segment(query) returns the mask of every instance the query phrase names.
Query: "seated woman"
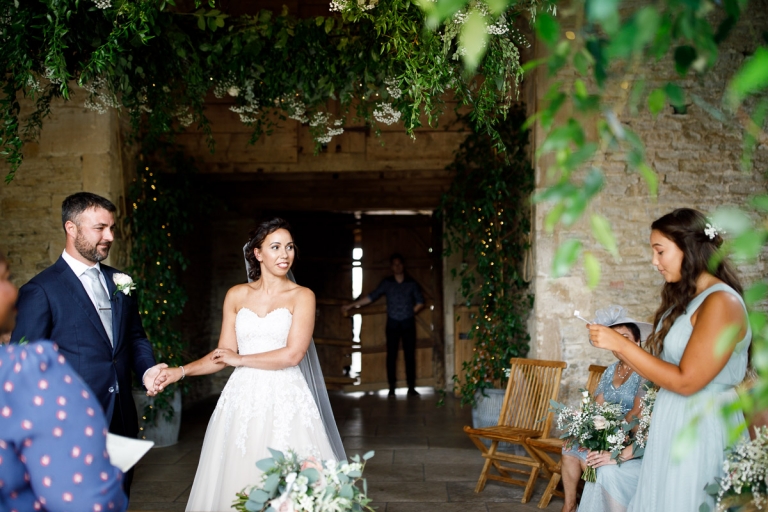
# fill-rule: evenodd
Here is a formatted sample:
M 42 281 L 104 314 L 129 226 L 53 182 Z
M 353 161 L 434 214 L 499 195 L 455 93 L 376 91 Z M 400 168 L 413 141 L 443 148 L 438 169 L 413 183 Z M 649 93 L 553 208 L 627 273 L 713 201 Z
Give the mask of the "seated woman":
M 621 404 L 628 421 L 639 415 L 640 402 L 642 397 L 644 379 L 621 361 L 617 361 L 606 369 L 595 391 L 595 400 L 599 403 L 609 402 Z M 565 499 L 562 512 L 573 512 L 577 511 L 577 489 L 579 480 L 587 464 L 588 451 L 579 447 L 573 447 L 569 449 L 564 449 L 561 461 L 561 470 Z M 595 322 L 612 328 L 620 334 L 640 345 L 650 332 L 652 327 L 649 323 L 636 321 L 628 317 L 625 309 L 616 305 L 595 312 Z M 632 450 L 629 446 L 622 455 L 622 461 L 632 457 Z M 609 460 L 609 454 L 603 454 Z M 594 453 L 593 458 L 599 455 Z

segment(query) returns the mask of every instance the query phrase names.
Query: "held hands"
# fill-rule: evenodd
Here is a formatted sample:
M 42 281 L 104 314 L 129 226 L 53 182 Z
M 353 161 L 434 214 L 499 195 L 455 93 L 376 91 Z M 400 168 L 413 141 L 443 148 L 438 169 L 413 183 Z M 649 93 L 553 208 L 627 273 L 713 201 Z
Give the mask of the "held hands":
M 165 364 L 165 368 L 159 371 L 154 381 L 154 386 L 156 390 L 156 393 L 162 392 L 165 387 L 176 382 L 182 378 L 183 373 L 181 368 L 169 368 Z M 155 396 L 153 395 L 148 395 L 149 396 Z
M 237 367 L 243 364 L 242 360 L 242 356 L 230 349 L 224 348 L 218 348 L 214 350 L 211 356 L 211 360 L 216 363 L 223 363 L 229 366 Z
M 147 370 L 143 377 L 143 383 L 147 391 L 146 394 L 151 397 L 156 396 L 158 392 L 162 390 L 162 388 L 157 389 L 157 377 L 163 370 L 168 368 L 168 365 L 164 363 L 161 363 L 154 366 Z

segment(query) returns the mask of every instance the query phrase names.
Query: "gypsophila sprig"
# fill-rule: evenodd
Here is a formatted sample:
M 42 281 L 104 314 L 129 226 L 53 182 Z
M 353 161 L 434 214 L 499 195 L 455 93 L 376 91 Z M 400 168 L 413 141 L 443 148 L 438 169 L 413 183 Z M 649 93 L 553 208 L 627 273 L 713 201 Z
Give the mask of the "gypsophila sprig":
M 645 384 L 645 395 L 641 398 L 640 409 L 640 416 L 638 422 L 638 427 L 634 436 L 634 443 L 633 454 L 636 458 L 642 456 L 648 437 L 652 414 L 658 390 L 654 384 L 647 382 Z
M 551 400 L 551 410 L 557 414 L 557 429 L 564 431 L 560 438 L 564 440 L 564 446 L 568 448 L 579 447 L 595 451 L 599 450 L 611 452 L 611 457 L 621 463 L 619 456 L 622 449 L 629 444 L 630 438 L 628 433 L 633 427 L 624 420 L 625 412 L 620 404 L 607 402 L 601 404 L 595 401 L 587 390 L 581 389 L 582 399 L 578 408 L 568 406 Z M 596 482 L 596 477 L 595 469 L 588 465 L 582 475 L 582 479 L 589 482 Z
M 717 510 L 722 511 L 734 509 L 745 510 L 744 506 L 751 504 L 761 510 L 766 506 L 768 494 L 768 428 L 763 426 L 756 429 L 754 440 L 744 439 L 728 451 L 722 467 L 725 475 L 722 479 L 716 478 L 716 482 L 709 484 L 706 489 L 709 494 L 716 497 Z
M 258 461 L 255 465 L 263 472 L 260 484 L 244 490 L 238 494 L 233 504 L 234 509 L 242 512 L 265 511 L 321 512 L 374 511 L 368 504 L 372 501 L 367 496 L 367 484 L 362 475 L 366 461 L 373 457 L 374 452 L 369 452 L 362 456 L 355 455 L 348 461 L 319 461 L 312 457 L 302 459 L 291 449 L 287 454 L 270 448 L 272 457 Z

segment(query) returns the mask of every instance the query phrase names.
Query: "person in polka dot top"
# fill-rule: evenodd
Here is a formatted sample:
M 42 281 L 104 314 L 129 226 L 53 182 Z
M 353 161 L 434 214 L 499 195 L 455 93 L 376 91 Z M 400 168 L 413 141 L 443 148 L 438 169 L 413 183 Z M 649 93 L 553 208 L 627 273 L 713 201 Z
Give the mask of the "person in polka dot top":
M 127 499 L 122 489 L 122 473 L 110 464 L 106 448 L 107 426 L 99 403 L 52 342 L 39 342 L 25 345 L 0 346 L 0 512 L 57 511 L 90 512 L 124 511 L 127 507 Z M 15 286 L 8 280 L 9 270 L 4 254 L 0 250 L 0 336 L 13 329 L 15 313 L 13 307 L 17 294 Z

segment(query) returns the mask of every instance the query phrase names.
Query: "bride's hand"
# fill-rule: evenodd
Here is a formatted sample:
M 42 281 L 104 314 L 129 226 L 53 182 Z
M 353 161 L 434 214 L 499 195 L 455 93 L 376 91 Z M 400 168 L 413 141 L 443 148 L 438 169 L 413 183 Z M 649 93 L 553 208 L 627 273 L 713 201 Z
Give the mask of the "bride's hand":
M 173 368 L 167 368 L 160 370 L 154 380 L 154 387 L 158 393 L 168 386 L 180 380 L 183 374 L 180 367 Z
M 237 367 L 242 365 L 242 356 L 230 349 L 224 348 L 218 348 L 214 350 L 211 356 L 211 360 L 216 363 L 223 363 L 229 366 Z

